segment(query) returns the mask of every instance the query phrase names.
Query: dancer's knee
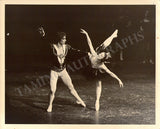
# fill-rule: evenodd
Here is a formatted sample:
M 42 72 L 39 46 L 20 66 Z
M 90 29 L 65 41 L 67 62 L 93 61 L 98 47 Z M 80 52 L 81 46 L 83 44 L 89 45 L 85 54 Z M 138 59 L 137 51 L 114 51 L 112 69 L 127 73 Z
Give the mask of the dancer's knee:
M 74 94 L 75 92 L 75 90 L 73 86 L 70 86 L 69 89 L 71 94 Z
M 97 87 L 101 87 L 102 83 L 101 81 L 97 81 L 96 85 Z
M 50 92 L 51 93 L 49 94 L 54 95 L 56 91 L 56 89 L 52 89 L 51 87 Z
M 54 82 L 50 82 L 50 94 L 55 94 L 56 90 L 56 83 Z
M 70 90 L 73 90 L 74 88 L 72 81 L 71 80 L 66 83 L 66 84 Z
M 72 80 L 68 81 L 66 85 L 67 85 L 71 93 L 72 95 L 73 93 L 74 95 L 75 91 L 72 81 L 70 81 Z

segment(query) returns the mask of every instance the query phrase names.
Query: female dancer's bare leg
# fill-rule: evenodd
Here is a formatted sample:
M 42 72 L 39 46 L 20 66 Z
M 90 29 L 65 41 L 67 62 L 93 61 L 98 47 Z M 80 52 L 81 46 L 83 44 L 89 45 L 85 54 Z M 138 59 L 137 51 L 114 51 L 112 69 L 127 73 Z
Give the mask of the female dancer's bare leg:
M 117 37 L 118 32 L 117 28 L 112 34 L 112 35 L 105 40 L 100 46 L 102 46 L 102 49 L 104 49 L 110 45 L 113 39 Z
M 95 107 L 96 111 L 99 111 L 100 105 L 99 101 L 100 101 L 101 94 L 102 88 L 102 83 L 99 79 L 96 84 L 96 98 Z

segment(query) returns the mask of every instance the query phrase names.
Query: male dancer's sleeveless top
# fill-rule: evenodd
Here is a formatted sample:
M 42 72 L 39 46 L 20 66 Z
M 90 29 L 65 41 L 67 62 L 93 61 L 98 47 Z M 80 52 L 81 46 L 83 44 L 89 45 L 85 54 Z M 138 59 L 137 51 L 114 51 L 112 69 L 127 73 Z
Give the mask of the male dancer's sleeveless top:
M 80 55 L 80 56 L 85 55 L 86 55 L 86 52 L 83 52 L 79 50 L 72 48 L 70 45 L 66 44 L 63 46 L 64 51 L 63 54 L 59 54 L 57 47 L 56 49 L 56 44 L 51 44 L 51 55 L 50 64 L 51 70 L 53 70 L 59 72 L 63 71 L 66 67 L 67 64 Z
M 59 72 L 63 70 L 64 70 L 64 69 L 66 66 L 66 60 L 65 59 L 69 49 L 70 49 L 70 46 L 67 44 L 63 45 L 63 51 L 64 51 L 61 55 L 58 49 L 60 48 L 57 48 L 56 44 L 52 44 L 51 47 L 51 54 L 52 52 L 51 56 L 52 54 L 50 61 L 51 59 L 50 65 L 52 70 Z

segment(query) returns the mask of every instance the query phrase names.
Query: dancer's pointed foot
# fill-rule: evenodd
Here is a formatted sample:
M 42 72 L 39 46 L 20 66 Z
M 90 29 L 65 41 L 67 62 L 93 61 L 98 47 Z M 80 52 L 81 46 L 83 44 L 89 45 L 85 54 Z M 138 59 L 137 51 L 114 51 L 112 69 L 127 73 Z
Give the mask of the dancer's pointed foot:
M 84 107 L 86 107 L 86 104 L 82 101 L 78 101 L 77 99 L 76 103 L 82 105 Z
M 47 111 L 48 112 L 52 112 L 52 105 L 49 105 Z
M 100 106 L 99 101 L 96 101 L 95 106 L 95 110 L 98 111 L 99 111 Z
M 112 35 L 114 39 L 115 38 L 116 38 L 118 33 L 118 29 L 116 29 Z

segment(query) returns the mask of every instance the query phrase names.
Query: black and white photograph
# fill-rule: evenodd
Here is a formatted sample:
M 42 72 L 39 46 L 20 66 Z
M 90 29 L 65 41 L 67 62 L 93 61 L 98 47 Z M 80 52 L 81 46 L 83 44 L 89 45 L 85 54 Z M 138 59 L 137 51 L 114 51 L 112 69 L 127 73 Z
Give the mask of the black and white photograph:
M 73 125 L 77 124 L 84 125 L 156 125 L 156 93 L 156 38 L 156 4 L 127 4 L 116 5 L 106 4 L 5 4 L 4 18 L 5 22 L 4 31 L 4 46 L 5 64 L 4 68 L 5 80 L 4 92 L 5 98 L 5 110 L 4 114 L 5 124 L 38 124 L 61 125 L 66 124 Z

